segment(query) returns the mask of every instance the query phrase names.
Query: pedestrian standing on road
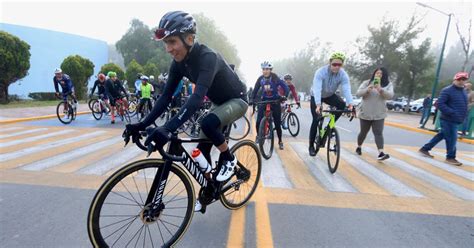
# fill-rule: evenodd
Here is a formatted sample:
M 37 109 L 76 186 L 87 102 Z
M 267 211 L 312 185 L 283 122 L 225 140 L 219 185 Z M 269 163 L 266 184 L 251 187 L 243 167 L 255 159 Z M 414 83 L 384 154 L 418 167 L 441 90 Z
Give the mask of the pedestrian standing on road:
M 360 123 L 360 131 L 358 135 L 356 153 L 361 156 L 362 152 L 361 147 L 371 127 L 375 138 L 375 142 L 379 152 L 377 159 L 382 160 L 388 159 L 390 156 L 383 151 L 384 145 L 384 139 L 383 135 L 384 121 L 387 116 L 386 100 L 390 99 L 394 96 L 393 85 L 389 82 L 389 78 L 387 69 L 383 67 L 378 67 L 373 73 L 371 79 L 363 82 L 360 86 L 356 94 L 357 97 L 362 97 L 362 101 L 358 108 Z
M 429 118 L 431 110 L 429 106 L 429 105 L 431 101 L 431 95 L 426 95 L 428 96 L 424 99 L 423 104 L 422 111 L 422 115 L 419 124 L 421 125 L 418 127 L 422 127 L 423 124 L 425 120 Z
M 468 96 L 468 113 L 464 121 L 462 131 L 462 135 L 466 136 L 466 133 L 471 125 L 472 120 L 471 116 L 472 116 L 471 112 L 474 111 L 474 93 L 472 90 L 472 83 L 466 83 L 465 85 L 465 89 Z
M 438 107 L 441 115 L 440 118 L 441 130 L 426 144 L 418 151 L 428 157 L 434 158 L 429 152 L 433 147 L 437 145 L 443 138 L 446 142 L 447 153 L 446 158 L 446 162 L 453 165 L 460 166 L 463 164 L 456 160 L 456 147 L 458 126 L 463 122 L 467 114 L 468 101 L 466 92 L 464 89 L 465 84 L 468 79 L 468 73 L 464 72 L 459 72 L 455 74 L 453 83 L 442 90 L 438 99 Z

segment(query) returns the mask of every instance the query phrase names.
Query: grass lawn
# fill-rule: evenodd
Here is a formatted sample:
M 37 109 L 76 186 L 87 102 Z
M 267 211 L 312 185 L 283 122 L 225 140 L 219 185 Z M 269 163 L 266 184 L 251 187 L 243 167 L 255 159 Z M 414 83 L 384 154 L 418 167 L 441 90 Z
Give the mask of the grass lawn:
M 0 104 L 0 109 L 18 108 L 31 107 L 39 107 L 50 106 L 54 106 L 58 104 L 59 100 L 44 101 L 28 100 L 25 100 L 21 101 L 13 101 L 7 104 Z

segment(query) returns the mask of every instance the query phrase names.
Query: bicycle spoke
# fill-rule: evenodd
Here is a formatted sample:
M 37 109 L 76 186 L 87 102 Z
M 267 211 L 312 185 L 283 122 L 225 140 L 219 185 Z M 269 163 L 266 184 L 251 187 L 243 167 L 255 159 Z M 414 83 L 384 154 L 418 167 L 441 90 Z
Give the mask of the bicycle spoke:
M 135 202 L 139 205 L 141 204 L 136 200 L 128 189 L 122 181 L 119 182 L 125 187 L 125 188 Z M 138 193 L 139 195 L 139 192 Z
M 118 193 L 113 191 L 110 192 L 117 195 L 118 195 L 128 200 L 137 204 L 137 206 L 143 207 L 141 206 L 143 205 L 141 205 L 137 202 L 133 200 Z
M 163 222 L 161 219 L 159 220 L 160 222 L 163 226 L 168 232 L 171 236 L 173 236 L 172 232 L 167 228 L 165 224 L 163 224 Z
M 185 217 L 175 215 L 167 214 L 163 214 L 162 212 L 161 216 L 166 216 L 178 218 L 184 219 Z
M 161 229 L 158 223 L 159 222 L 156 222 L 158 229 L 160 233 L 160 234 L 163 244 L 165 243 Z
M 168 201 L 164 203 L 166 204 L 170 202 L 176 201 L 177 200 L 173 200 L 182 193 L 185 189 L 184 187 L 183 190 L 182 190 L 171 199 Z M 188 197 L 183 197 L 183 199 L 186 199 Z
M 134 182 L 135 186 L 137 190 L 137 192 L 143 205 L 145 205 L 140 193 L 140 190 L 139 190 L 134 176 L 132 176 L 132 178 Z
M 136 217 L 137 216 L 131 216 L 131 217 L 115 222 L 102 227 L 100 228 L 103 229 L 110 226 L 126 221 Z
M 136 241 L 135 246 L 136 248 L 136 244 L 138 242 L 139 238 L 141 235 L 141 233 L 143 229 L 144 225 L 141 225 L 143 226 L 139 229 L 137 231 L 132 237 L 130 240 L 125 246 L 126 247 L 131 243 L 138 233 L 140 235 L 137 237 L 137 242 Z
M 107 239 L 108 238 L 122 229 L 126 226 L 128 225 L 129 226 L 137 219 L 138 215 L 129 222 L 122 226 L 118 229 L 110 234 L 103 239 Z
M 148 231 L 150 239 L 152 246 L 152 248 L 154 248 L 154 246 L 152 236 L 150 230 L 150 229 L 147 225 L 146 228 Z

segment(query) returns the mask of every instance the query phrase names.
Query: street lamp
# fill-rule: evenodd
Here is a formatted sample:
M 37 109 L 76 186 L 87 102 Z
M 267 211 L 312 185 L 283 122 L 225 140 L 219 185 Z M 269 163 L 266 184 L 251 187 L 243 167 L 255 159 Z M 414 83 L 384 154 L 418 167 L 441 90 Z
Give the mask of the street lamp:
M 420 6 L 434 10 L 444 15 L 448 16 L 448 23 L 446 29 L 444 40 L 441 51 L 437 68 L 434 84 L 432 90 L 431 100 L 430 101 L 428 110 L 431 111 L 431 108 L 433 104 L 433 100 L 436 92 L 436 89 L 439 83 L 439 76 L 442 63 L 444 54 L 445 46 L 449 29 L 451 18 L 453 14 L 449 12 L 449 14 L 437 9 L 423 3 L 417 2 L 416 4 L 420 5 Z M 422 124 L 421 128 L 424 128 L 425 124 L 427 123 L 429 118 L 426 118 Z

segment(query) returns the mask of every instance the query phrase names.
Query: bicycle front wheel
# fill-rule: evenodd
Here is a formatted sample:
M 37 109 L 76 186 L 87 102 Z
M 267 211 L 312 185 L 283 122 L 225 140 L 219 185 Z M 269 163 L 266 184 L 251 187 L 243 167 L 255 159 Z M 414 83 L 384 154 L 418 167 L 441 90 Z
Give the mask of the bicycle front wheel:
M 299 120 L 296 114 L 292 112 L 292 113 L 289 114 L 286 120 L 287 120 L 287 125 L 289 133 L 294 137 L 296 137 L 299 133 L 300 129 L 300 125 Z
M 262 164 L 260 154 L 256 145 L 253 141 L 245 140 L 239 142 L 233 146 L 230 150 L 238 160 L 238 164 L 235 175 L 230 178 L 221 188 L 222 192 L 220 198 L 221 203 L 227 208 L 233 210 L 240 208 L 248 202 L 254 193 L 258 185 L 261 172 Z
M 154 216 L 145 216 L 144 212 L 150 209 L 150 204 L 145 205 L 153 181 L 159 168 L 164 166 L 164 161 L 157 159 L 146 159 L 137 161 L 123 167 L 107 179 L 99 189 L 92 201 L 88 215 L 88 232 L 90 240 L 94 247 L 123 247 L 139 245 L 145 247 L 170 247 L 179 241 L 188 228 L 194 213 L 195 196 L 192 181 L 183 169 L 176 165 L 172 164 L 163 195 L 162 202 L 165 207 Z
M 267 160 L 271 158 L 273 152 L 274 144 L 273 122 L 272 118 L 263 117 L 260 123 L 259 128 L 259 142 L 258 140 L 259 147 L 263 157 Z
M 97 100 L 95 100 L 91 103 L 92 107 L 92 114 L 93 116 L 96 120 L 100 120 L 102 118 L 103 114 L 103 110 L 101 105 L 99 101 Z
M 340 156 L 340 150 L 341 148 L 339 136 L 337 131 L 334 127 L 328 131 L 327 142 L 327 159 L 329 171 L 334 174 L 336 171 L 338 167 Z
M 56 113 L 58 118 L 61 123 L 65 124 L 69 124 L 73 121 L 74 117 L 74 112 L 71 105 L 67 102 L 60 102 L 57 106 Z
M 244 116 L 240 118 L 231 124 L 231 131 L 229 137 L 231 140 L 235 140 L 235 141 L 243 139 L 249 134 L 250 128 L 250 123 L 247 117 L 244 114 Z

